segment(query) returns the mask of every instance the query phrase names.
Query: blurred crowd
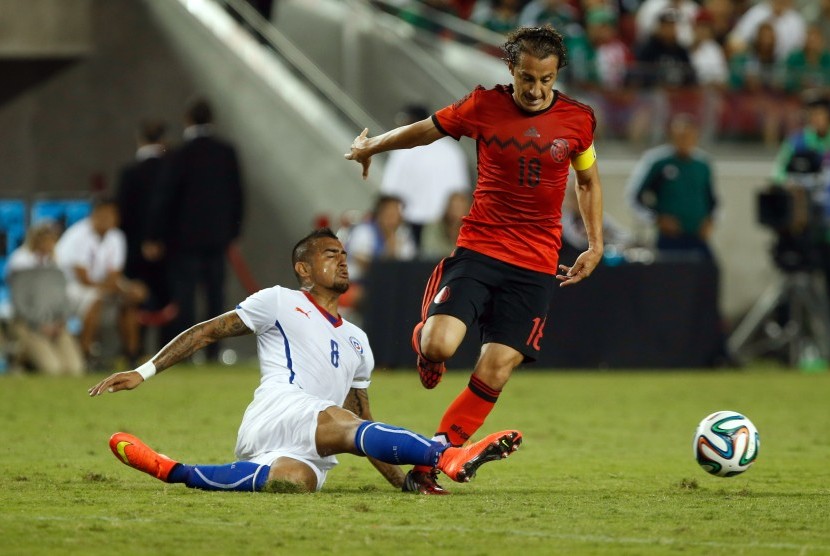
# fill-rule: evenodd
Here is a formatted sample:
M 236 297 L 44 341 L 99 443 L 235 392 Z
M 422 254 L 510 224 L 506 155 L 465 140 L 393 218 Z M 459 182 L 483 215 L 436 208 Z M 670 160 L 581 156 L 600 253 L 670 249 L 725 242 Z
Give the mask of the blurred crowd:
M 570 61 L 559 77 L 560 86 L 585 99 L 599 114 L 599 133 L 652 144 L 662 140 L 670 115 L 681 112 L 696 114 L 702 123 L 703 138 L 761 139 L 771 147 L 797 127 L 797 94 L 804 89 L 830 86 L 830 0 L 425 0 L 424 4 L 503 34 L 521 25 L 552 25 L 564 35 Z
M 224 310 L 225 259 L 229 248 L 240 234 L 243 203 L 241 177 L 234 147 L 214 135 L 212 106 L 205 100 L 197 97 L 188 104 L 183 121 L 183 141 L 174 147 L 166 140 L 166 124 L 158 120 L 142 121 L 136 133 L 137 148 L 134 159 L 122 168 L 114 191 L 100 191 L 90 200 L 88 215 L 70 223 L 47 219 L 33 220 L 27 228 L 25 241 L 9 255 L 4 278 L 9 289 L 13 316 L 5 329 L 4 356 L 12 358 L 11 366 L 51 375 L 63 374 L 78 375 L 88 370 L 111 370 L 115 364 L 133 368 L 145 357 L 172 339 L 178 332 Z M 197 293 L 204 292 L 203 314 L 197 316 Z M 215 344 L 207 349 L 208 357 L 218 360 L 219 346 Z

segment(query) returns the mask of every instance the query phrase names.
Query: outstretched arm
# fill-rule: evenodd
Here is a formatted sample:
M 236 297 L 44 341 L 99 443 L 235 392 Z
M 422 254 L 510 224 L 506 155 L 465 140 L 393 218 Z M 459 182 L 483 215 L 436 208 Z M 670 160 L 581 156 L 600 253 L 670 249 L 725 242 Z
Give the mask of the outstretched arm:
M 348 160 L 353 160 L 361 164 L 363 168 L 363 179 L 367 178 L 372 156 L 387 151 L 399 149 L 406 149 L 429 144 L 444 136 L 442 132 L 436 127 L 431 117 L 405 126 L 402 126 L 375 137 L 368 137 L 368 128 L 364 130 L 353 142 L 349 153 L 343 156 Z
M 363 420 L 373 420 L 370 408 L 367 389 L 351 388 L 343 405 L 344 408 L 354 413 Z M 367 457 L 372 464 L 390 484 L 399 489 L 402 488 L 404 481 L 404 474 L 399 466 L 382 462 L 371 457 Z
M 212 319 L 195 325 L 181 333 L 158 352 L 151 360 L 157 374 L 172 366 L 208 345 L 224 338 L 239 336 L 252 333 L 235 311 L 230 311 Z M 133 389 L 139 385 L 145 380 L 138 370 L 133 370 L 113 374 L 88 390 L 89 396 L 96 396 L 106 392 L 114 392 Z

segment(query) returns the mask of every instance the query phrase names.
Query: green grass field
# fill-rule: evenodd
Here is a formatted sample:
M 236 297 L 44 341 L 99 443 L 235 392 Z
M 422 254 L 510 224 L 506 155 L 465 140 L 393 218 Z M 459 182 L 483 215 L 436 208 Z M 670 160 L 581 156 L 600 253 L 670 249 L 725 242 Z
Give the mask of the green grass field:
M 0 554 L 462 554 L 469 556 L 488 554 L 830 554 L 830 374 L 806 374 L 782 370 L 746 370 L 735 372 L 517 372 L 485 426 L 486 432 L 514 427 L 524 431 L 525 443 L 510 459 L 486 465 L 470 485 L 446 484 L 454 495 L 428 498 L 393 491 L 365 460 L 346 455 L 318 494 L 210 493 L 162 483 L 120 464 L 109 452 L 106 439 L 117 430 L 133 432 L 161 451 L 190 464 L 231 462 L 237 426 L 259 378 L 253 365 L 234 368 L 186 367 L 173 369 L 131 392 L 88 399 L 85 390 L 101 376 L 81 380 L 9 376 L 0 379 Z M 761 433 L 760 459 L 742 476 L 724 479 L 708 476 L 692 459 L 691 440 L 699 419 L 720 408 L 742 411 L 752 419 Z M 444 408 L 466 382 L 468 373 L 451 373 L 435 391 L 423 391 L 414 372 L 377 372 L 370 392 L 375 418 L 431 434 Z

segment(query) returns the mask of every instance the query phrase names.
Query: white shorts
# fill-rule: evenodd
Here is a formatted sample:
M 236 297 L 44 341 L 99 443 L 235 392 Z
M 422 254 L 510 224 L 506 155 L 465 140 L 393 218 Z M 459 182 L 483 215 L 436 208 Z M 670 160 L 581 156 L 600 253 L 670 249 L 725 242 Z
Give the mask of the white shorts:
M 322 488 L 328 471 L 338 463 L 334 456 L 321 457 L 316 450 L 316 432 L 319 413 L 330 407 L 339 405 L 329 400 L 324 400 L 310 395 L 295 385 L 280 384 L 266 388 L 261 387 L 257 389 L 253 400 L 246 410 L 239 430 L 235 452 L 238 459 L 270 466 L 278 457 L 287 457 L 298 460 L 308 465 L 317 475 L 317 491 Z

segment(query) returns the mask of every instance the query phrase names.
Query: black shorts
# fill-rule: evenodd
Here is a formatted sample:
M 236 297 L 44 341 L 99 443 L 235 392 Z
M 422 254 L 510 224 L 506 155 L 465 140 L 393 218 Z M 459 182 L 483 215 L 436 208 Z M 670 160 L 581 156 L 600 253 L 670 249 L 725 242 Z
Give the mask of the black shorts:
M 525 361 L 534 361 L 537 357 L 551 299 L 557 283 L 553 275 L 521 268 L 465 248 L 457 248 L 453 255 L 442 260 L 434 270 L 427 284 L 422 304 L 422 320 L 436 314 L 451 315 L 463 321 L 469 327 L 477 319 L 479 324 L 482 344 L 499 343 L 512 347 L 524 355 Z

